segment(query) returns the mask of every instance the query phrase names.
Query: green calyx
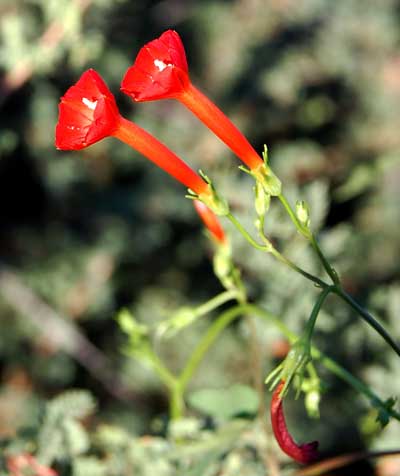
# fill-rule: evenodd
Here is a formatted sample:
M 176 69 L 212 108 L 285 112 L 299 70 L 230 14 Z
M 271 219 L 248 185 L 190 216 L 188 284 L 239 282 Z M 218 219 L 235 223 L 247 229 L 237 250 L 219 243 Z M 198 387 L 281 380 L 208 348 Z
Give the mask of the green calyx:
M 299 381 L 298 388 L 301 388 L 301 383 L 304 377 L 304 372 L 307 366 L 311 361 L 311 351 L 309 339 L 299 338 L 292 346 L 284 361 L 268 375 L 265 381 L 266 384 L 271 383 L 271 388 L 275 387 L 281 380 L 286 381 L 281 393 L 281 399 L 286 395 L 290 385 L 294 378 L 298 377 Z
M 230 290 L 235 290 L 239 293 L 238 297 L 240 298 L 242 289 L 240 277 L 240 272 L 235 266 L 232 260 L 231 249 L 229 245 L 219 245 L 216 249 L 213 260 L 213 266 L 215 274 L 225 289 Z
M 261 163 L 260 165 L 255 168 L 250 170 L 243 166 L 239 166 L 239 169 L 250 175 L 255 179 L 257 183 L 260 183 L 266 194 L 270 196 L 279 196 L 281 193 L 281 182 L 278 177 L 274 174 L 269 166 L 265 163 Z
M 270 199 L 271 195 L 267 193 L 261 183 L 261 182 L 257 181 L 254 187 L 255 197 L 255 206 L 256 212 L 259 217 L 264 217 L 268 210 L 270 205 Z
M 194 200 L 200 200 L 218 216 L 225 216 L 229 214 L 229 206 L 228 202 L 217 193 L 210 178 L 200 170 L 199 173 L 202 178 L 207 182 L 208 186 L 207 191 L 201 194 L 197 194 L 189 188 L 188 192 L 189 192 L 186 198 Z

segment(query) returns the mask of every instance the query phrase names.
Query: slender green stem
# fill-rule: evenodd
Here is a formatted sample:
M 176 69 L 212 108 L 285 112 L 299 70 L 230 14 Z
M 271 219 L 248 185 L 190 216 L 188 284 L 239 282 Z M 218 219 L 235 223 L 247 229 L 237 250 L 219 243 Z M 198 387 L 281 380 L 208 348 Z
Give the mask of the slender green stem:
M 294 270 L 316 284 L 321 288 L 325 288 L 329 285 L 327 283 L 315 276 L 309 273 L 298 266 L 279 252 L 279 251 L 272 247 L 269 251 L 274 257 Z
M 326 368 L 339 377 L 359 392 L 368 397 L 374 406 L 383 408 L 393 417 L 400 420 L 400 413 L 399 413 L 392 409 L 389 410 L 385 404 L 370 388 L 370 387 L 357 378 L 351 373 L 341 366 L 334 360 L 325 355 L 313 346 L 311 351 L 312 357 L 320 361 Z
M 400 421 L 400 413 L 386 406 L 383 400 L 382 400 L 364 383 L 331 358 L 326 355 L 312 345 L 311 350 L 312 357 L 318 360 L 329 370 L 338 377 L 347 383 L 356 390 L 366 396 L 371 401 L 373 405 L 384 410 L 392 417 Z M 253 313 L 266 320 L 276 326 L 287 339 L 292 343 L 293 343 L 299 338 L 286 327 L 278 317 L 255 305 L 251 304 L 247 304 L 242 311 L 243 312 Z
M 299 221 L 294 211 L 286 198 L 282 193 L 278 197 L 292 221 L 296 227 L 300 234 L 302 234 L 305 238 L 309 240 L 316 253 L 329 277 L 331 278 L 334 284 L 339 284 L 339 280 L 337 274 L 328 261 L 324 255 L 317 241 L 315 236 L 311 232 L 309 228 L 302 225 Z
M 150 363 L 154 370 L 166 387 L 170 390 L 176 386 L 177 379 L 167 367 L 163 363 L 154 351 L 150 348 L 148 355 L 147 355 L 149 363 Z
M 307 322 L 305 330 L 304 335 L 308 342 L 311 342 L 312 335 L 315 327 L 315 324 L 321 308 L 328 294 L 332 291 L 332 287 L 328 286 L 323 289 L 318 298 L 313 308 L 310 316 Z
M 184 398 L 184 394 L 187 383 L 183 382 L 183 386 L 180 379 L 172 374 L 164 365 L 157 355 L 151 349 L 148 354 L 148 359 L 154 370 L 167 388 L 170 396 L 170 415 L 171 419 L 178 419 L 182 417 L 185 407 Z M 196 309 L 196 313 L 199 317 L 213 310 L 228 301 L 238 297 L 238 290 L 229 290 L 218 295 L 200 306 Z
M 336 286 L 331 290 L 351 306 L 369 325 L 375 329 L 378 333 L 392 348 L 400 357 L 400 347 L 392 338 L 383 326 L 366 310 L 364 308 L 339 286 Z
M 309 273 L 298 266 L 279 252 L 266 237 L 267 245 L 262 245 L 255 240 L 232 214 L 228 214 L 227 217 L 235 226 L 248 242 L 254 247 L 259 250 L 270 253 L 277 259 L 319 286 L 323 288 L 329 285 L 317 277 Z
M 336 272 L 324 255 L 314 234 L 311 233 L 310 238 L 310 242 L 312 246 L 316 252 L 325 270 L 331 279 L 334 284 L 338 285 L 340 281 L 338 276 Z
M 178 380 L 175 385 L 171 388 L 169 388 L 170 397 L 169 408 L 170 420 L 176 420 L 182 418 L 185 408 L 184 396 L 184 392 Z
M 154 352 L 150 352 L 149 357 L 150 363 L 162 382 L 163 382 L 168 389 L 170 397 L 170 415 L 171 419 L 178 419 L 182 417 L 185 408 L 184 397 L 185 386 L 183 386 L 179 378 L 175 376 L 166 368 L 162 362 Z M 196 313 L 199 317 L 213 310 L 228 301 L 237 297 L 238 293 L 236 290 L 229 290 L 218 295 L 200 306 L 196 309 Z
M 151 349 L 148 355 L 148 360 L 161 381 L 167 387 L 169 396 L 169 412 L 171 420 L 175 420 L 182 418 L 185 408 L 185 402 L 183 396 L 183 389 L 182 389 L 178 378 L 164 365 L 155 352 Z
M 177 378 L 161 362 L 155 354 L 151 360 L 155 370 L 170 392 L 170 406 L 171 418 L 175 419 L 182 416 L 184 408 L 184 401 L 183 397 L 188 384 L 208 350 L 222 332 L 233 320 L 246 313 L 253 313 L 267 320 L 275 325 L 289 341 L 293 343 L 298 340 L 297 335 L 293 333 L 284 325 L 280 319 L 267 311 L 252 304 L 241 304 L 231 308 L 220 315 L 209 328 L 193 352 L 184 368 Z M 400 413 L 388 408 L 382 400 L 365 384 L 332 359 L 321 352 L 315 346 L 311 346 L 311 353 L 313 358 L 317 359 L 330 371 L 354 388 L 369 398 L 374 405 L 383 409 L 393 417 L 400 421 Z M 306 333 L 311 337 L 318 314 L 324 301 L 330 292 L 334 292 L 347 302 L 399 353 L 400 350 L 380 324 L 366 311 L 346 293 L 338 287 L 325 285 L 314 307 L 307 325 Z
M 325 270 L 335 285 L 331 287 L 331 291 L 338 295 L 354 309 L 367 323 L 372 326 L 400 357 L 400 347 L 391 337 L 381 324 L 374 319 L 369 313 L 348 294 L 341 287 L 339 278 L 336 272 L 324 255 L 315 236 L 306 228 L 302 226 L 286 198 L 281 194 L 279 198 L 285 209 L 299 232 L 309 240 L 313 248 L 317 254 Z
M 302 225 L 299 221 L 294 211 L 286 198 L 282 193 L 278 197 L 292 221 L 296 227 L 299 233 L 301 234 L 308 239 L 310 239 L 311 235 L 310 230 Z
M 196 347 L 178 378 L 183 393 L 184 392 L 189 382 L 209 348 L 217 338 L 222 331 L 235 319 L 241 315 L 246 308 L 246 305 L 242 305 L 238 306 L 235 306 L 224 312 L 213 322 Z
M 194 310 L 197 317 L 199 317 L 209 313 L 210 312 L 219 307 L 223 304 L 238 297 L 238 292 L 235 288 L 235 290 L 231 290 L 225 291 L 216 296 L 208 301 L 200 305 Z
M 257 306 L 252 304 L 242 304 L 231 308 L 221 314 L 208 330 L 201 340 L 178 378 L 172 376 L 173 380 L 168 378 L 163 380 L 169 388 L 171 396 L 171 418 L 178 418 L 182 415 L 184 407 L 183 396 L 187 386 L 190 380 L 204 356 L 209 348 L 215 341 L 223 330 L 233 321 L 241 315 L 251 313 L 265 319 L 279 329 L 282 334 L 292 343 L 298 340 L 298 336 L 287 328 L 280 318 Z M 318 360 L 329 370 L 356 390 L 364 395 L 371 401 L 373 405 L 384 410 L 392 417 L 400 421 L 400 413 L 386 406 L 383 400 L 378 397 L 368 386 L 348 371 L 335 361 L 323 353 L 314 346 L 311 346 L 311 353 L 314 359 Z M 336 292 L 332 288 L 331 292 Z M 168 370 L 166 374 L 171 374 Z M 166 383 L 168 379 L 169 384 Z
M 230 213 L 227 215 L 227 217 L 234 225 L 246 240 L 255 248 L 262 251 L 270 251 L 270 247 L 267 245 L 263 245 L 257 242 L 247 231 L 235 217 Z
M 184 405 L 183 392 L 181 391 L 178 378 L 165 366 L 154 351 L 150 348 L 147 354 L 147 359 L 155 372 L 168 390 L 169 395 L 170 419 L 178 419 L 183 415 Z

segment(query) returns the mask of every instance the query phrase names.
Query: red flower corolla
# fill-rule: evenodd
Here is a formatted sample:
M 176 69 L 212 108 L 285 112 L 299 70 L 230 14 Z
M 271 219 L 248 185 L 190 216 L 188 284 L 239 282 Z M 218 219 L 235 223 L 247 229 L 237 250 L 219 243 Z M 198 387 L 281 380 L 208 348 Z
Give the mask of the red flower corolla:
M 168 30 L 158 39 L 156 39 L 147 44 L 140 50 L 133 66 L 126 73 L 121 85 L 121 89 L 132 96 L 137 101 L 143 101 L 160 99 L 175 98 L 186 89 L 188 88 L 190 82 L 188 72 L 188 67 L 184 48 L 181 40 L 176 31 Z
M 23 476 L 27 475 L 36 476 L 56 476 L 59 474 L 54 470 L 39 463 L 35 457 L 28 453 L 23 453 L 15 456 L 11 456 L 7 458 L 7 468 L 10 473 L 10 476 Z
M 194 200 L 194 206 L 201 219 L 213 238 L 220 244 L 226 244 L 226 238 L 225 233 L 215 213 L 202 202 L 198 200 Z
M 301 464 L 307 464 L 315 461 L 318 457 L 318 442 L 316 441 L 300 445 L 296 444 L 289 432 L 286 423 L 283 411 L 283 401 L 281 396 L 281 392 L 285 384 L 285 380 L 281 380 L 274 392 L 271 401 L 271 405 L 270 409 L 272 426 L 275 437 L 281 449 L 289 456 Z
M 245 137 L 220 109 L 193 85 L 190 80 L 185 52 L 181 39 L 176 31 L 168 30 L 158 38 L 146 44 L 140 51 L 133 65 L 127 71 L 121 84 L 121 90 L 138 102 L 151 100 L 173 98 L 178 100 L 186 106 L 230 148 L 250 169 L 254 170 L 263 165 L 263 161 Z
M 97 72 L 90 69 L 84 73 L 74 86 L 70 87 L 61 99 L 59 106 L 59 120 L 56 127 L 56 135 L 55 144 L 58 149 L 67 150 L 78 150 L 86 147 L 112 134 L 118 128 L 120 121 L 120 116 L 114 97 L 103 80 Z
M 129 145 L 197 194 L 202 195 L 210 193 L 208 184 L 198 175 L 182 160 L 155 138 L 137 125 L 127 120 L 120 115 L 114 97 L 98 73 L 91 69 L 82 74 L 76 84 L 71 87 L 61 99 L 59 107 L 59 119 L 56 127 L 55 144 L 58 149 L 67 150 L 77 150 L 87 147 L 108 136 L 115 137 Z

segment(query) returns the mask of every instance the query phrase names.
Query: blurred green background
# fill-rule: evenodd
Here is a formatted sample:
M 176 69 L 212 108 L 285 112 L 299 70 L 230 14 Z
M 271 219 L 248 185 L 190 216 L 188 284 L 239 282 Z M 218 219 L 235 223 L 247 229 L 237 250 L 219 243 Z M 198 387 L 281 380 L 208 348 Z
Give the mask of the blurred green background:
M 346 287 L 399 337 L 400 289 L 400 133 L 400 0 L 218 0 L 211 1 L 43 0 L 19 1 L 2 0 L 0 7 L 0 243 L 1 263 L 0 286 L 0 438 L 13 438 L 18 427 L 36 425 L 43 402 L 69 388 L 86 388 L 98 399 L 96 422 L 107 422 L 136 435 L 161 432 L 168 406 L 164 389 L 150 370 L 121 353 L 124 338 L 112 317 L 124 306 L 146 323 L 164 320 L 181 306 L 198 304 L 222 290 L 212 272 L 210 247 L 183 188 L 148 161 L 112 138 L 78 152 L 59 152 L 53 147 L 59 97 L 89 68 L 97 69 L 115 94 L 122 113 L 158 137 L 195 169 L 202 168 L 227 196 L 235 213 L 252 229 L 252 181 L 237 170 L 238 161 L 225 146 L 176 101 L 135 104 L 119 92 L 119 82 L 141 46 L 169 28 L 177 29 L 185 44 L 192 80 L 241 128 L 258 151 L 267 143 L 272 167 L 283 182 L 289 199 L 307 199 L 312 209 L 312 227 L 320 233 L 322 246 L 342 277 Z M 301 400 L 288 405 L 289 418 L 299 440 L 319 438 L 324 456 L 352 450 L 394 448 L 400 440 L 399 422 L 394 421 L 382 432 L 378 431 L 369 402 L 322 370 L 326 390 L 321 401 L 321 420 L 308 421 Z M 360 319 L 332 297 L 320 317 L 316 339 L 317 345 L 374 388 L 383 399 L 400 394 L 399 359 Z M 234 249 L 251 298 L 281 317 L 292 331 L 300 331 L 312 307 L 315 291 L 307 282 L 249 248 L 240 237 L 233 236 Z M 244 325 L 231 327 L 215 345 L 194 380 L 192 389 L 225 387 L 237 382 L 249 383 L 251 373 Z M 266 220 L 268 232 L 284 253 L 318 274 L 319 267 L 278 206 L 273 205 Z M 205 320 L 158 349 L 165 363 L 178 369 L 205 328 Z M 276 329 L 257 323 L 265 375 L 279 360 L 281 337 Z M 359 473 L 388 475 L 383 464 L 378 473 L 365 463 Z M 170 474 L 154 467 L 149 474 Z M 254 467 L 249 474 L 265 474 Z

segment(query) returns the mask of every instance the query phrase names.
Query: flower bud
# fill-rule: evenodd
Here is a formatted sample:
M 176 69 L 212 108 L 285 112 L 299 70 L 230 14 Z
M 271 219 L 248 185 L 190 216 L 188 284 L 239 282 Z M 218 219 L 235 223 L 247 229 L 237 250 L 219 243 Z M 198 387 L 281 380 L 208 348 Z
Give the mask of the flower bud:
M 288 430 L 283 410 L 283 400 L 282 391 L 285 385 L 285 380 L 282 380 L 274 391 L 271 401 L 270 411 L 271 417 L 271 421 L 274 435 L 280 447 L 285 453 L 296 461 L 302 464 L 308 464 L 316 460 L 318 456 L 318 441 L 298 445 L 294 440 Z
M 296 202 L 296 215 L 301 225 L 306 228 L 309 228 L 310 224 L 310 212 L 308 204 L 304 201 L 302 200 Z
M 265 215 L 269 208 L 270 204 L 270 194 L 266 193 L 264 188 L 261 183 L 257 181 L 254 188 L 255 194 L 255 206 L 256 212 L 258 216 L 262 217 Z

